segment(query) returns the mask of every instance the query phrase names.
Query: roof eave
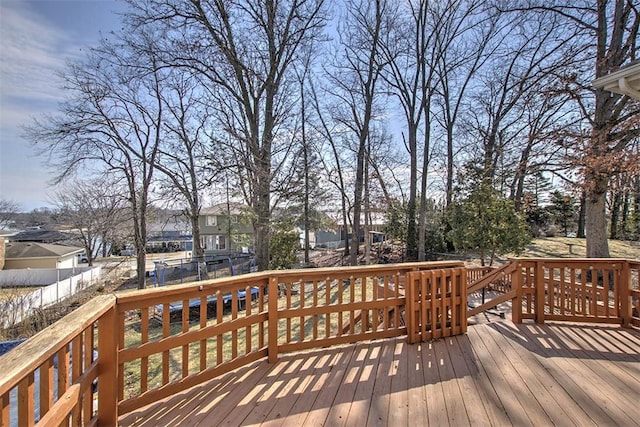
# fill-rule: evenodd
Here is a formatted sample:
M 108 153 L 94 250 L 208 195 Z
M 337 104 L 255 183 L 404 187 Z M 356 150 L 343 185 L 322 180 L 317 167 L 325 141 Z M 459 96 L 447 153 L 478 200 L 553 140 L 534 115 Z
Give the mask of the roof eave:
M 629 96 L 636 99 L 640 99 L 640 62 L 638 62 L 602 77 L 596 79 L 592 82 L 592 86 L 597 89 L 601 88 L 605 90 Z

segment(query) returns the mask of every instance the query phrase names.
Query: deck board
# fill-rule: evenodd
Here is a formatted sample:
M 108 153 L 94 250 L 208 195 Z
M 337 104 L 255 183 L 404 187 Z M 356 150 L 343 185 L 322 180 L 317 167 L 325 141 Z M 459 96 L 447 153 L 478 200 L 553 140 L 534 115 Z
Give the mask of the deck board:
M 389 426 L 402 425 L 557 425 L 561 426 L 606 425 L 640 426 L 640 331 L 606 325 L 552 324 L 540 325 L 529 323 L 517 325 L 502 320 L 470 326 L 465 335 L 412 345 L 407 344 L 405 338 L 388 339 L 282 355 L 275 364 L 260 361 L 120 417 L 121 426 L 172 425 L 338 426 L 355 425 Z

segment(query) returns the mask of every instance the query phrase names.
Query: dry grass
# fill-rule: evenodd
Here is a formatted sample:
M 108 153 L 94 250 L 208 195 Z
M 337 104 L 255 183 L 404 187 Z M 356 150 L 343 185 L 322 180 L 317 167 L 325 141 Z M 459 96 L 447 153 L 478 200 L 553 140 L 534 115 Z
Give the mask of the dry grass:
M 530 245 L 528 245 L 524 253 L 519 256 L 523 257 L 558 258 L 586 257 L 586 239 L 580 238 L 557 237 L 551 238 L 542 238 L 534 239 Z M 616 258 L 640 259 L 640 246 L 633 246 L 630 242 L 614 240 L 609 240 L 609 248 L 611 257 Z M 571 254 L 569 248 L 571 244 Z
M 18 287 L 4 287 L 0 288 L 0 302 L 14 299 L 19 298 L 32 292 L 40 288 L 40 286 L 33 287 L 22 286 Z

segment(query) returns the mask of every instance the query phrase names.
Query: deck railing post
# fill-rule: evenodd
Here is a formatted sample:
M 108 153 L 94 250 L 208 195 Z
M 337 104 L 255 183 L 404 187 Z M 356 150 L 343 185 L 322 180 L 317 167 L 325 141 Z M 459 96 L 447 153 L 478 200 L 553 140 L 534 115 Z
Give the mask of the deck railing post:
M 116 300 L 114 296 L 113 305 L 98 321 L 98 425 L 111 426 L 117 425 L 118 419 L 118 359 L 118 341 L 119 331 L 116 312 Z
M 522 290 L 523 280 L 522 265 L 520 261 L 515 261 L 517 268 L 512 274 L 512 285 L 515 289 L 516 293 L 516 297 L 512 300 L 512 322 L 516 324 L 522 323 L 522 300 L 523 288 Z
M 458 280 L 455 280 L 454 283 L 458 283 L 458 287 L 455 292 L 452 291 L 452 298 L 459 296 L 460 298 L 460 305 L 461 313 L 459 314 L 461 326 L 460 333 L 464 335 L 467 331 L 467 303 L 468 299 L 467 290 L 467 276 L 466 269 L 467 268 L 463 267 L 455 270 L 458 275 Z
M 535 300 L 534 304 L 535 310 L 535 322 L 540 324 L 544 324 L 545 296 L 545 290 L 544 267 L 544 263 L 540 261 L 536 261 L 535 286 Z
M 405 301 L 407 324 L 407 341 L 410 345 L 416 342 L 415 336 L 417 332 L 416 330 L 416 326 L 418 322 L 416 318 L 416 277 L 421 273 L 411 272 L 406 273 L 405 290 Z
M 627 260 L 622 263 L 622 269 L 620 272 L 620 281 L 615 291 L 617 292 L 620 303 L 620 308 L 621 327 L 632 327 L 632 318 L 633 314 L 632 309 L 632 285 L 630 267 L 629 261 Z
M 275 363 L 278 359 L 278 283 L 278 277 L 271 276 L 269 280 L 268 289 L 268 357 L 269 363 Z

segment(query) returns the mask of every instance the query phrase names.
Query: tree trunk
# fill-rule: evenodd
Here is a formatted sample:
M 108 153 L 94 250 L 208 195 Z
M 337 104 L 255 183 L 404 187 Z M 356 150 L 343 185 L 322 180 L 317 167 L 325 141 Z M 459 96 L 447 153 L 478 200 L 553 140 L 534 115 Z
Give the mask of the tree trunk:
M 406 258 L 410 260 L 415 260 L 417 255 L 417 245 L 416 214 L 417 182 L 418 178 L 417 173 L 417 129 L 412 123 L 408 123 L 409 127 L 408 133 L 409 141 L 410 163 L 410 169 L 409 198 L 407 208 L 407 217 Z
M 584 190 L 583 190 L 580 197 L 580 203 L 578 221 L 577 238 L 586 238 L 585 229 L 586 207 L 586 194 Z
M 269 240 L 270 242 L 270 196 L 268 184 L 265 186 L 263 181 L 261 181 L 262 185 L 256 189 L 257 194 L 256 200 L 257 202 L 254 207 L 256 216 L 257 217 L 254 224 L 255 236 L 255 252 L 258 270 L 263 271 L 269 269 L 270 255 Z
M 359 149 L 357 155 L 357 159 L 356 178 L 354 190 L 354 196 L 352 238 L 350 256 L 350 265 L 354 266 L 358 264 L 358 257 L 360 241 L 359 237 L 360 233 L 360 219 L 362 207 L 362 196 L 364 184 L 364 162 L 366 143 L 365 145 L 367 135 L 361 136 L 360 139 Z
M 426 257 L 426 221 L 427 199 L 427 184 L 429 168 L 429 160 L 431 124 L 430 116 L 428 113 L 431 102 L 431 98 L 429 95 L 426 102 L 426 109 L 424 130 L 425 130 L 424 138 L 422 171 L 420 192 L 421 192 L 418 225 L 419 230 L 418 235 L 418 261 L 425 261 Z
M 610 222 L 609 239 L 615 240 L 618 239 L 619 222 L 621 214 L 622 202 L 622 196 L 620 191 L 615 191 L 612 195 L 611 211 L 610 218 Z
M 608 177 L 598 176 L 600 177 L 587 176 L 587 182 L 593 182 L 594 188 L 588 189 L 585 201 L 586 219 L 585 217 L 586 239 L 586 255 L 590 258 L 610 258 L 607 238 L 606 217 L 606 198 L 608 182 Z
M 371 249 L 370 228 L 370 204 L 369 181 L 369 158 L 368 154 L 365 164 L 364 181 L 364 225 L 363 229 L 364 239 L 364 263 L 368 265 L 370 262 Z

